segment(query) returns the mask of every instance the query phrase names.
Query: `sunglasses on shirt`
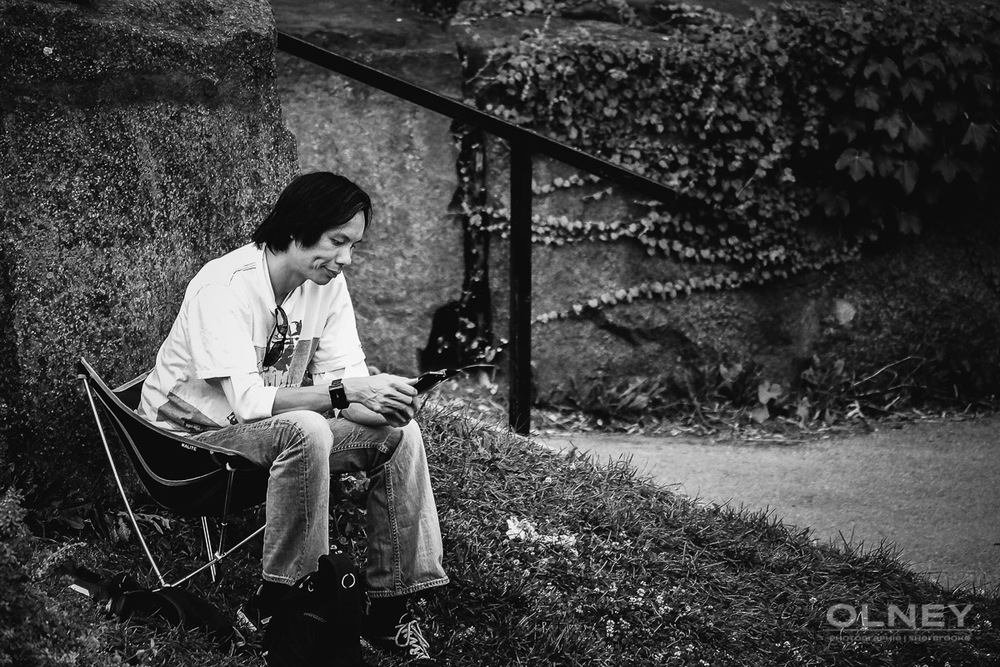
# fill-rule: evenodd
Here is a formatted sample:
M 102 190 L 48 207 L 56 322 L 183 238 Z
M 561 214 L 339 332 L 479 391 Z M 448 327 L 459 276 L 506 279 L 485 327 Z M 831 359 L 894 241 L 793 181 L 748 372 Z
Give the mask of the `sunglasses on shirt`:
M 288 322 L 286 314 L 280 306 L 277 306 L 275 310 L 275 324 L 269 337 L 267 347 L 261 364 L 265 367 L 270 367 L 274 365 L 282 355 L 287 340 L 288 328 Z

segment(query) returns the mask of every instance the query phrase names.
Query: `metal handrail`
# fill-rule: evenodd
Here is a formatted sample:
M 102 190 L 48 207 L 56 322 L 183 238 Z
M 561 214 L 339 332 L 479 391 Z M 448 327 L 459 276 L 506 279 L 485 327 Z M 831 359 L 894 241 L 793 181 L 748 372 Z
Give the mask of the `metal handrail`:
M 531 301 L 531 264 L 532 154 L 541 154 L 617 183 L 647 197 L 681 205 L 692 205 L 698 202 L 667 186 L 606 160 L 474 108 L 464 103 L 421 87 L 277 30 L 277 49 L 425 108 L 507 140 L 511 144 L 510 203 L 510 342 L 508 347 L 510 375 L 508 418 L 511 426 L 517 433 L 528 434 L 530 423 Z

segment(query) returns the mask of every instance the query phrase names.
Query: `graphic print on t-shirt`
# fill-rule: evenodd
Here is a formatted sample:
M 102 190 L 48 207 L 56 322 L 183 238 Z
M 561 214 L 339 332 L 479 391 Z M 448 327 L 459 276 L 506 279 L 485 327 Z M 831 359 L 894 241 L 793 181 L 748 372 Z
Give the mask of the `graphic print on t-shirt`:
M 261 375 L 265 386 L 274 387 L 288 386 L 288 376 L 293 364 L 294 358 L 304 352 L 300 348 L 299 343 L 302 331 L 302 320 L 289 321 L 288 332 L 281 354 L 272 366 L 266 367 L 261 366 Z M 266 350 L 258 350 L 258 361 L 262 365 Z

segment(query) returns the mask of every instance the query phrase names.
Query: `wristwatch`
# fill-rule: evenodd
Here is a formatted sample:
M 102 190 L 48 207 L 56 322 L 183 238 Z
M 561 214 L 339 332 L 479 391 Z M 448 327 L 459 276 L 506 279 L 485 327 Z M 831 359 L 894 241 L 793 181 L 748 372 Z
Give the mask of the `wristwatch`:
M 342 379 L 336 379 L 331 382 L 329 386 L 329 394 L 333 408 L 340 410 L 346 409 L 350 404 L 347 398 Z

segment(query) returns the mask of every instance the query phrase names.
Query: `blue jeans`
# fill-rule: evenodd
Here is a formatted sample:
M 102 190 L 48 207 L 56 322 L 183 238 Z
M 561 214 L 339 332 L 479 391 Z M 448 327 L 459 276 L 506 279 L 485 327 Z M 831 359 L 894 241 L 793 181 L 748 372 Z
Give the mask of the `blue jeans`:
M 255 422 L 239 424 L 193 436 L 211 449 L 235 453 L 270 470 L 266 502 L 267 527 L 264 534 L 263 579 L 288 585 L 316 569 L 318 558 L 329 551 L 329 502 L 331 474 L 367 472 L 370 482 L 367 504 L 367 580 L 370 597 L 386 597 L 404 595 L 449 583 L 443 569 L 441 537 L 421 433 L 415 421 L 401 428 L 363 426 L 345 419 L 328 419 L 318 413 L 304 410 L 290 412 Z

